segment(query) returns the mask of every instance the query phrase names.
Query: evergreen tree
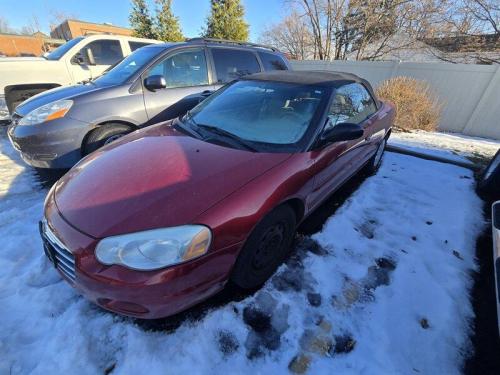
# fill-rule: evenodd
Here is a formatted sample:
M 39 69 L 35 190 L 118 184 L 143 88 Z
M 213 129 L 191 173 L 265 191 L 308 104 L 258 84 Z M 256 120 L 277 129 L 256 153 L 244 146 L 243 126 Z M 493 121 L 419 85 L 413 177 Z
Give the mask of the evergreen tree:
M 249 36 L 249 26 L 244 19 L 244 8 L 240 1 L 241 0 L 211 0 L 211 9 L 204 32 L 204 37 L 227 39 L 241 41 L 247 41 Z
M 172 0 L 156 0 L 157 8 L 155 28 L 156 30 L 156 35 L 159 40 L 174 42 L 184 41 L 185 39 L 182 33 L 179 23 L 179 18 L 174 15 L 171 8 Z
M 131 0 L 132 4 L 132 10 L 129 16 L 129 21 L 131 26 L 133 30 L 133 35 L 139 37 L 152 39 L 156 39 L 155 32 L 153 28 L 153 21 L 150 16 L 145 0 Z

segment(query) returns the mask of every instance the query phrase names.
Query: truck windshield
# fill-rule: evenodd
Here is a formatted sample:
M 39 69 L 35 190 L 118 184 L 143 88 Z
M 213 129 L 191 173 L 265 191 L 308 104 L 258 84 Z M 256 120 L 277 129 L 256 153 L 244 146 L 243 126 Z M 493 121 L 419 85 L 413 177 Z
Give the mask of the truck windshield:
M 146 65 L 156 56 L 164 51 L 164 48 L 150 46 L 152 47 L 145 47 L 138 49 L 100 77 L 94 81 L 95 83 L 101 85 L 117 85 L 125 83 L 125 82 Z
M 73 39 L 62 45 L 50 53 L 46 56 L 46 59 L 51 60 L 58 60 L 69 50 L 74 46 L 84 39 L 83 37 L 78 37 Z

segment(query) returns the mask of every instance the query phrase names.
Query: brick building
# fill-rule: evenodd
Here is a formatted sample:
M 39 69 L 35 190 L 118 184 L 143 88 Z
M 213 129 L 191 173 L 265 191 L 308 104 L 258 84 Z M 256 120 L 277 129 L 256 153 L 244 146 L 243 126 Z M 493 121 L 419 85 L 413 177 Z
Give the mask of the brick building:
M 32 35 L 24 35 L 5 33 L 0 33 L 0 56 L 40 56 L 50 51 L 69 40 L 79 36 L 83 36 L 93 34 L 99 34 L 106 33 L 110 34 L 130 36 L 133 30 L 108 24 L 101 24 L 70 19 L 65 21 L 53 28 L 49 36 L 40 32 L 35 33 Z
M 106 33 L 118 35 L 131 36 L 133 31 L 127 28 L 115 26 L 110 24 L 102 24 L 87 22 L 76 20 L 66 20 L 59 25 L 52 29 L 51 34 L 50 32 L 52 38 L 69 40 L 79 36 L 82 36 L 91 34 Z
M 32 35 L 20 35 L 16 34 L 0 33 L 0 55 L 11 56 L 40 56 L 47 52 L 66 42 L 64 40 L 52 38 L 41 32 L 37 32 Z

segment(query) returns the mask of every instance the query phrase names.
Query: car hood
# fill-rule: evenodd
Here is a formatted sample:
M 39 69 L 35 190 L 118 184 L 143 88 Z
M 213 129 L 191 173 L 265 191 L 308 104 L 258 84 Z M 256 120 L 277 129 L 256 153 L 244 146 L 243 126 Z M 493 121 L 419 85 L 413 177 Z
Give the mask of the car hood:
M 212 144 L 187 136 L 164 123 L 135 132 L 93 153 L 79 163 L 62 178 L 55 188 L 55 200 L 58 210 L 68 223 L 88 235 L 99 238 L 157 228 L 181 225 L 189 223 L 206 210 L 253 179 L 286 160 L 291 154 L 265 153 L 255 153 Z
M 74 99 L 80 95 L 96 91 L 103 88 L 94 84 L 80 84 L 71 86 L 60 87 L 45 91 L 34 96 L 25 101 L 16 108 L 16 112 L 23 117 L 32 111 L 44 105 L 58 100 L 67 99 Z

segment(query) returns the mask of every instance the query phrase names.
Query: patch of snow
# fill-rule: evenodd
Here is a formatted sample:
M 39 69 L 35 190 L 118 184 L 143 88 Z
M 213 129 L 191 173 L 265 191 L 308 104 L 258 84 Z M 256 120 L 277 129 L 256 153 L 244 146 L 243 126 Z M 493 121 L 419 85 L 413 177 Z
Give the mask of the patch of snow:
M 471 172 L 458 167 L 387 152 L 379 173 L 367 179 L 313 238 L 300 237 L 294 253 L 261 290 L 239 302 L 229 302 L 222 306 L 212 308 L 197 320 L 186 320 L 177 329 L 162 332 L 146 330 L 133 320 L 102 311 L 81 297 L 62 280 L 43 254 L 37 223 L 41 216 L 45 192 L 39 185 L 31 169 L 24 167 L 5 139 L 0 137 L 0 236 L 3 245 L 0 255 L 0 315 L 3 324 L 0 333 L 0 373 L 19 374 L 67 373 L 78 374 L 102 373 L 113 370 L 113 374 L 214 373 L 286 373 L 292 358 L 300 358 L 293 363 L 293 369 L 307 368 L 312 374 L 357 373 L 379 374 L 410 373 L 431 374 L 459 374 L 469 344 L 470 320 L 474 317 L 468 291 L 471 287 L 470 271 L 477 269 L 474 258 L 476 237 L 483 227 L 482 204 L 474 192 Z
M 407 132 L 392 132 L 389 144 L 408 148 L 412 150 L 426 153 L 437 156 L 443 156 L 452 160 L 463 161 L 469 158 L 474 159 L 491 159 L 500 148 L 500 141 L 482 138 L 466 136 L 461 134 L 419 131 Z

